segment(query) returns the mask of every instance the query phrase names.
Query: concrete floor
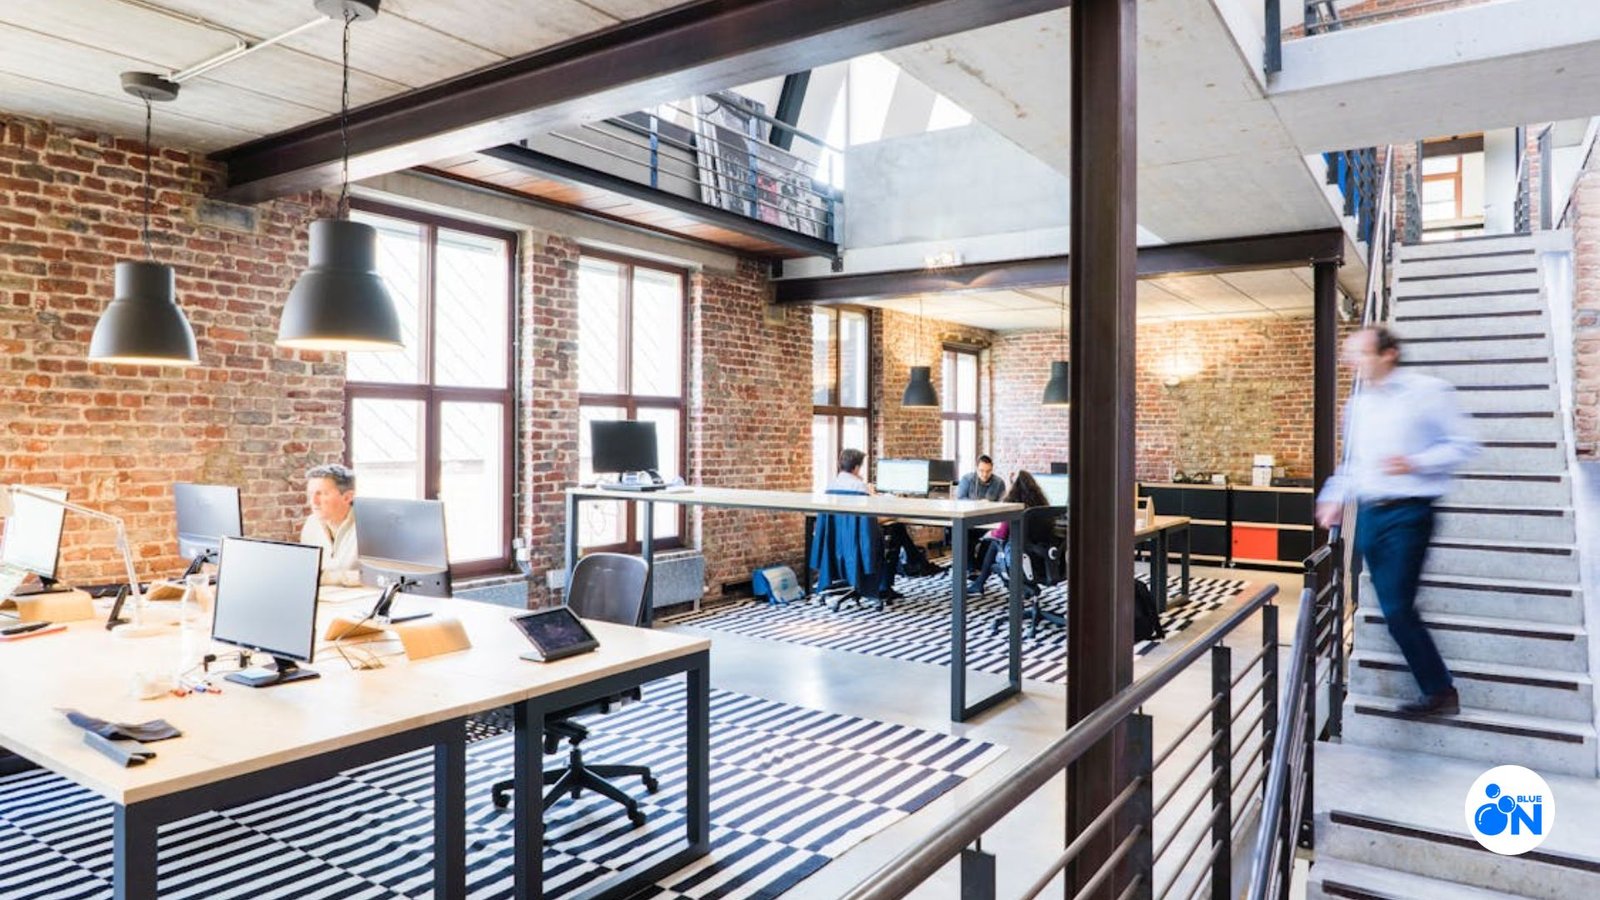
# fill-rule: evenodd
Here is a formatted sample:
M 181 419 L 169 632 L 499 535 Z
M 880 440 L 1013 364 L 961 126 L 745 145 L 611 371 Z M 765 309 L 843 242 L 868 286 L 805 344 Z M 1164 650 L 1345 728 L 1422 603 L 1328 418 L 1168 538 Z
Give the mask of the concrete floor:
M 676 626 L 675 630 L 712 637 L 712 685 L 774 700 L 990 741 L 1009 748 L 1001 759 L 923 809 L 848 851 L 787 894 L 792 899 L 836 898 L 927 835 L 952 814 L 1003 780 L 1065 731 L 1065 690 L 1062 686 L 1025 681 L 1024 693 L 966 724 L 948 721 L 948 672 L 945 668 Z M 1065 791 L 1063 778 L 1019 806 L 986 836 L 985 848 L 997 855 L 999 896 L 1019 896 L 1064 848 Z M 1210 666 L 1202 660 L 1177 677 L 1144 710 L 1154 718 L 1156 752 L 1164 750 L 1210 699 Z M 1291 641 L 1298 606 L 1300 577 L 1293 573 L 1196 567 L 1194 575 L 1248 579 L 1254 583 L 1241 597 L 1254 593 L 1255 584 L 1277 584 L 1280 643 Z M 1137 679 L 1204 634 L 1237 607 L 1230 605 L 1211 613 L 1134 664 Z M 1210 739 L 1203 725 L 1157 770 L 1153 798 L 1158 804 Z M 1200 836 L 1208 806 L 1205 802 L 1156 867 L 1156 895 L 1160 897 L 1183 856 Z M 1157 852 L 1172 833 L 1172 822 L 1184 816 L 1209 775 L 1188 777 L 1157 819 L 1154 841 Z M 1240 626 L 1229 639 L 1236 672 L 1260 650 L 1261 617 L 1257 614 Z M 959 894 L 959 868 L 952 862 L 913 897 L 953 897 Z M 1262 764 L 1258 759 L 1241 779 L 1239 765 L 1253 753 L 1248 749 L 1235 760 L 1235 778 L 1241 793 L 1249 788 Z M 1233 693 L 1238 703 L 1252 690 L 1259 675 L 1246 675 Z M 1197 857 L 1183 876 L 1184 887 L 1170 895 L 1182 899 L 1200 862 Z M 1262 701 L 1258 696 L 1238 725 L 1248 725 Z M 1234 740 L 1253 746 L 1241 729 Z

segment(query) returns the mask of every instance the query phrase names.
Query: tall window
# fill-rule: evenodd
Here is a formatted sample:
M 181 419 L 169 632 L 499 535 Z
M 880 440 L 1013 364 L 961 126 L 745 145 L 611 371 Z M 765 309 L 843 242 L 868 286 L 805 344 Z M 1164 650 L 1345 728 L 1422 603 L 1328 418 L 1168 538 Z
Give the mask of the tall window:
M 869 453 L 870 383 L 868 346 L 869 338 L 868 315 L 865 311 L 830 308 L 815 308 L 812 315 L 813 335 L 813 490 L 824 490 L 836 471 L 839 452 L 847 446 Z M 861 474 L 864 479 L 871 468 L 865 463 Z
M 979 370 L 979 354 L 976 350 L 948 347 L 943 351 L 941 411 L 943 434 L 943 458 L 955 460 L 957 476 L 975 470 L 978 453 L 978 434 L 980 411 Z
M 684 325 L 687 304 L 685 273 L 643 262 L 585 251 L 579 262 L 579 380 L 580 402 L 579 447 L 581 480 L 594 479 L 589 423 L 594 420 L 635 420 L 655 422 L 659 471 L 665 479 L 682 473 L 685 404 Z M 581 548 L 637 552 L 643 537 L 635 503 L 604 503 L 587 504 L 579 538 Z M 656 546 L 680 546 L 684 525 L 682 507 L 666 507 L 657 513 L 653 526 Z
M 511 336 L 514 305 L 515 235 L 486 227 L 359 201 L 351 217 L 378 229 L 378 269 L 387 282 L 400 314 L 405 350 L 390 352 L 347 353 L 346 409 L 347 461 L 357 471 L 359 495 L 444 501 L 449 557 L 456 574 L 502 571 L 510 567 L 513 401 L 513 352 Z
M 1463 157 L 1458 155 L 1428 157 L 1422 160 L 1422 201 L 1424 222 L 1452 222 L 1463 218 Z

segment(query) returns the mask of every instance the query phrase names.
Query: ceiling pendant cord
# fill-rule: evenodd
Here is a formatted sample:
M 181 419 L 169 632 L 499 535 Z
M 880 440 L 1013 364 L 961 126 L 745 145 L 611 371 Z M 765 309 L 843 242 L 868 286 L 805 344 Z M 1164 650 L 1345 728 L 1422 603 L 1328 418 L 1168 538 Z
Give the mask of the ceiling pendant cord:
M 145 169 L 143 182 L 143 215 L 142 238 L 149 260 L 155 262 L 151 235 L 152 181 L 153 156 L 152 143 L 152 124 L 153 116 L 151 100 L 146 96 L 143 100 L 146 114 L 144 140 Z
M 349 76 L 350 70 L 350 47 L 351 25 L 357 16 L 354 11 L 347 8 L 344 13 L 344 23 L 342 41 L 342 73 L 340 127 L 342 171 L 341 189 L 338 202 L 337 217 L 346 220 L 349 216 L 349 165 L 348 114 L 350 102 Z

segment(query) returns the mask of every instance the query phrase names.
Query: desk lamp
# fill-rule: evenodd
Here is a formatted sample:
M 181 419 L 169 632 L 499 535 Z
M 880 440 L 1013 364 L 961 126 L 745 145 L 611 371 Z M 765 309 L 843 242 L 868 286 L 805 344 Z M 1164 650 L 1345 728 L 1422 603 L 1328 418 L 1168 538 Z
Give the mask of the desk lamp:
M 113 524 L 116 529 L 116 545 L 123 558 L 129 582 L 129 589 L 134 601 L 134 621 L 130 624 L 120 626 L 113 631 L 116 636 L 129 638 L 153 636 L 165 632 L 161 627 L 144 624 L 143 617 L 145 605 L 143 593 L 140 589 L 123 521 L 118 517 L 88 508 L 18 485 L 0 485 L 0 517 L 10 517 L 13 511 L 13 495 L 21 495 L 99 520 Z

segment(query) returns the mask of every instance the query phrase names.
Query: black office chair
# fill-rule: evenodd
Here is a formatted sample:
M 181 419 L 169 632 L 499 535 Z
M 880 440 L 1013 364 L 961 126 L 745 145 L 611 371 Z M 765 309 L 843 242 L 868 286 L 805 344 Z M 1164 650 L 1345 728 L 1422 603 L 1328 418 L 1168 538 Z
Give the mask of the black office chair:
M 1030 623 L 1029 638 L 1036 637 L 1038 624 L 1042 621 L 1064 628 L 1066 624 L 1064 616 L 1043 608 L 1041 604 L 1042 589 L 1061 583 L 1065 578 L 1065 542 L 1058 524 L 1067 514 L 1067 508 L 1059 506 L 1034 507 L 1024 511 L 1023 530 L 1024 537 L 1022 566 L 1024 599 L 1031 601 L 1023 610 L 1024 619 Z M 1002 545 L 997 565 L 1003 585 L 1010 586 L 1009 545 Z M 991 622 L 991 634 L 997 633 L 1001 624 L 1008 620 L 1009 615 L 1002 615 Z M 984 541 L 994 541 L 986 537 Z
M 591 765 L 584 762 L 580 745 L 590 732 L 575 717 L 595 712 L 608 713 L 613 706 L 641 697 L 638 688 L 593 702 L 556 712 L 547 719 L 544 736 L 544 752 L 554 754 L 563 738 L 571 745 L 567 768 L 544 771 L 544 781 L 551 786 L 543 799 L 546 809 L 566 794 L 575 797 L 588 788 L 623 805 L 633 826 L 642 826 L 646 819 L 635 800 L 608 779 L 639 776 L 648 793 L 655 793 L 659 786 L 648 767 L 624 765 Z M 567 593 L 567 604 L 579 617 L 633 626 L 643 622 L 644 592 L 648 569 L 642 558 L 615 553 L 592 553 L 579 560 Z M 506 779 L 492 786 L 492 800 L 498 808 L 508 807 L 514 782 Z
M 874 516 L 861 517 L 844 513 L 824 513 L 816 516 L 810 542 L 810 566 L 815 578 L 815 585 L 807 586 L 820 595 L 842 584 L 849 589 L 843 594 L 825 597 L 827 608 L 835 611 L 852 601 L 866 608 L 881 610 L 897 595 L 893 591 L 894 570 L 897 560 L 893 559 L 882 527 Z M 855 540 L 857 536 L 854 530 L 857 526 L 869 529 L 869 553 L 879 567 L 870 574 L 861 571 L 851 575 L 845 562 L 848 555 L 842 546 L 843 542 Z M 855 494 L 860 492 L 829 490 L 828 494 Z

